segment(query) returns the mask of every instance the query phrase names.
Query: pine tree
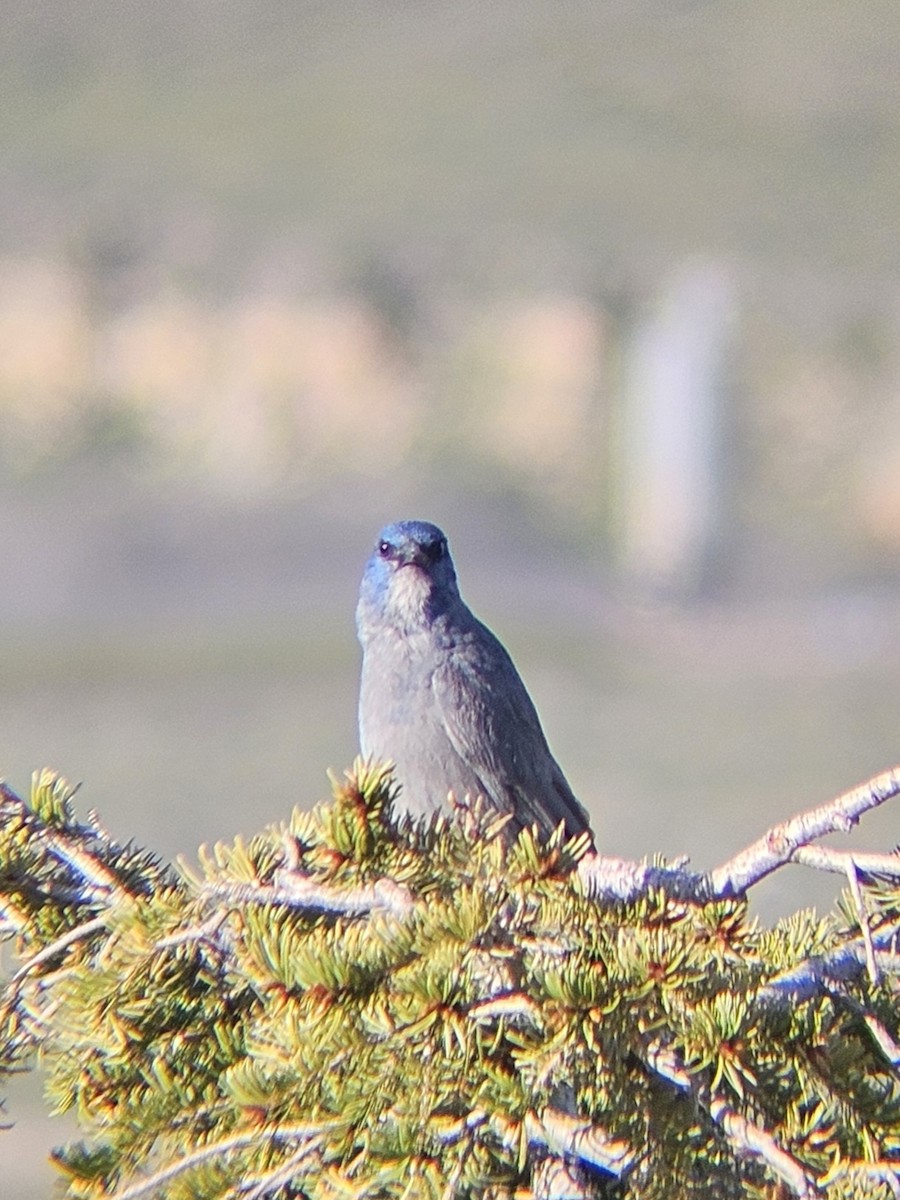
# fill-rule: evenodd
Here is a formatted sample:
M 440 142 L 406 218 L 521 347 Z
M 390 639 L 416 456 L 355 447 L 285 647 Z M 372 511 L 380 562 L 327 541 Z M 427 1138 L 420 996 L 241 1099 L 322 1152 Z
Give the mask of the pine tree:
M 599 857 L 583 839 L 506 837 L 503 820 L 476 803 L 424 826 L 392 817 L 393 780 L 388 770 L 359 762 L 334 788 L 333 803 L 293 814 L 287 824 L 201 855 L 198 868 L 170 867 L 142 849 L 114 844 L 98 825 L 77 820 L 68 784 L 49 771 L 37 774 L 29 802 L 0 787 L 0 933 L 13 942 L 18 963 L 0 1002 L 0 1073 L 41 1063 L 49 1106 L 75 1114 L 84 1139 L 55 1152 L 70 1200 L 259 1200 L 450 1197 L 613 1197 L 629 1200 L 693 1197 L 888 1197 L 900 1195 L 900 856 L 838 852 L 812 844 L 900 791 L 900 772 L 893 772 L 776 828 L 709 876 L 661 861 L 641 865 Z M 747 893 L 760 878 L 792 860 L 847 873 L 850 886 L 831 915 L 799 912 L 769 928 L 748 916 Z

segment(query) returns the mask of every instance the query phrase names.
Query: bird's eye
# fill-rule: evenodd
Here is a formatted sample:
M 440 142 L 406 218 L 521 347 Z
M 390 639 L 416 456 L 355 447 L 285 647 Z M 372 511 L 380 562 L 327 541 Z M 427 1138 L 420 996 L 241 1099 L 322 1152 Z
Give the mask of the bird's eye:
M 389 557 L 391 552 L 391 544 L 387 541 L 381 541 L 378 546 L 378 552 L 381 557 Z

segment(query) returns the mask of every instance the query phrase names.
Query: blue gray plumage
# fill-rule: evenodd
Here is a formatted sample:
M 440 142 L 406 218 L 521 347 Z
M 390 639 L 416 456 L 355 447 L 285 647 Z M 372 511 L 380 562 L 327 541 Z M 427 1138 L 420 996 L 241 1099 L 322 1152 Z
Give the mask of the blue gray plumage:
M 357 629 L 363 652 L 359 707 L 359 729 L 362 754 L 378 761 L 392 760 L 400 787 L 399 807 L 419 816 L 447 808 L 450 791 L 458 799 L 482 795 L 502 813 L 512 813 L 511 831 L 536 823 L 545 836 L 563 820 L 569 836 L 590 828 L 588 819 L 550 751 L 533 704 L 506 649 L 470 611 L 460 596 L 445 534 L 433 524 L 406 520 L 382 529 L 364 571 L 357 610 Z

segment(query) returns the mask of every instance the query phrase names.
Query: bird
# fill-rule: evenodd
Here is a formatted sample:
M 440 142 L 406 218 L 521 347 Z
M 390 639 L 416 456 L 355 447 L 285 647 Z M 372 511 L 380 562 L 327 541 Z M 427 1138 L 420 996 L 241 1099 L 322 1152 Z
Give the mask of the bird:
M 506 648 L 462 601 L 446 536 L 435 524 L 419 520 L 401 520 L 382 528 L 365 567 L 355 616 L 362 655 L 358 716 L 361 754 L 369 760 L 392 763 L 399 788 L 396 806 L 417 818 L 452 809 L 454 803 L 481 797 L 508 820 L 505 830 L 509 837 L 532 825 L 546 838 L 562 822 L 569 838 L 590 831 L 590 821 L 551 752 L 534 705 Z

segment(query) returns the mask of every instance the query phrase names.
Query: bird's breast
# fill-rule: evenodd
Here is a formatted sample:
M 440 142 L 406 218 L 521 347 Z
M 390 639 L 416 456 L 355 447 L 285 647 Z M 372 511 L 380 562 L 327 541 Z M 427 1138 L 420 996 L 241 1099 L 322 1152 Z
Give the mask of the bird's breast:
M 433 681 L 438 662 L 426 640 L 413 637 L 396 638 L 389 636 L 372 642 L 364 652 L 362 675 L 362 689 L 370 694 L 373 705 L 380 710 L 382 717 L 395 722 L 406 722 L 411 714 L 433 706 Z

